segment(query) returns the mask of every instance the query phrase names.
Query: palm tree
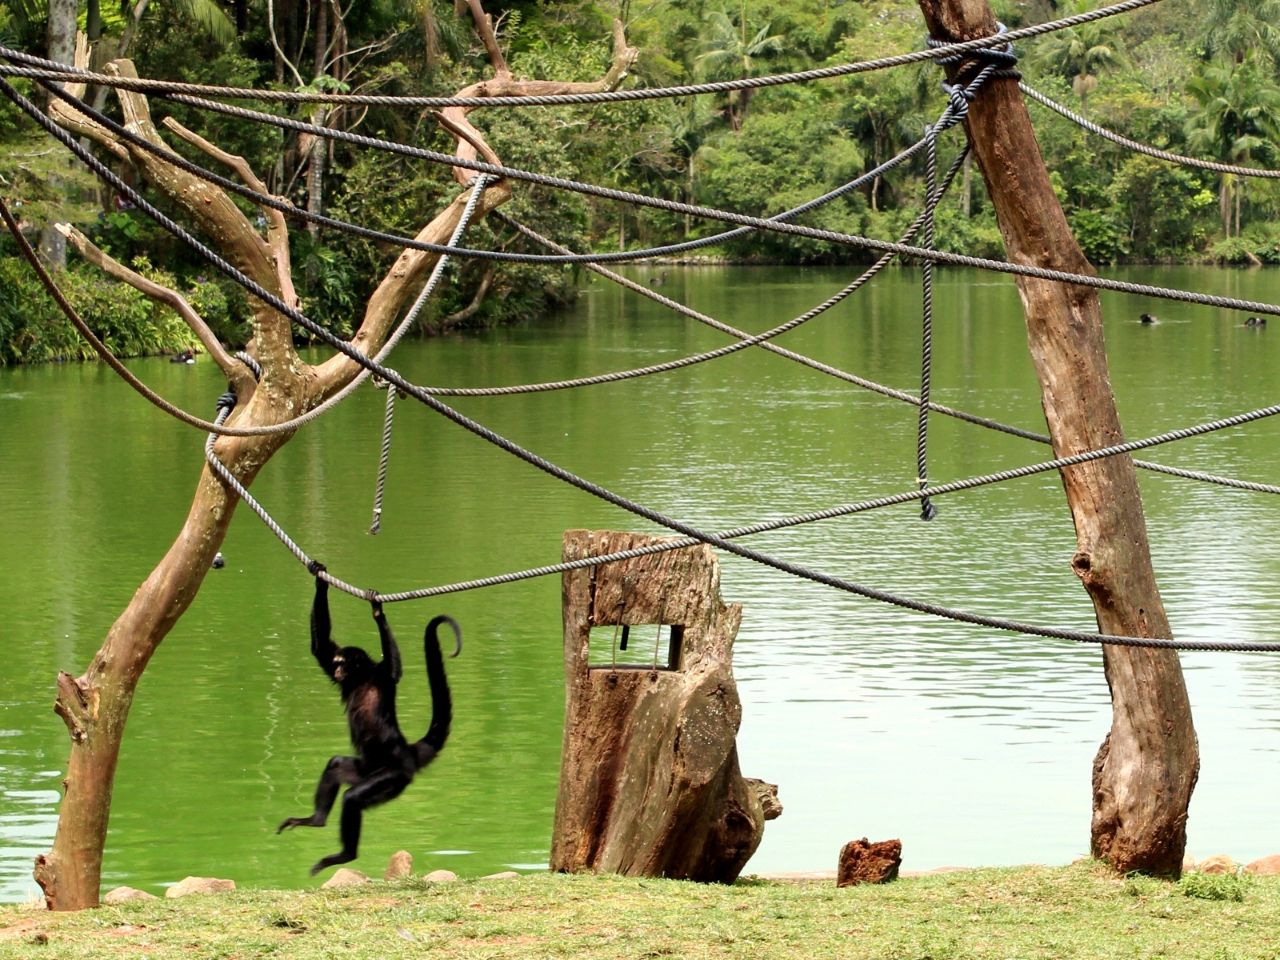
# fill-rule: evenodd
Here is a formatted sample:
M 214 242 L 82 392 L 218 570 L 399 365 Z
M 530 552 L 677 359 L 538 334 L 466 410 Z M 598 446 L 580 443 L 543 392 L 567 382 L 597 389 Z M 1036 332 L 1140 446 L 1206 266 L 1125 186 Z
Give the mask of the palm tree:
M 1206 52 L 1212 55 L 1222 55 L 1240 64 L 1251 50 L 1257 50 L 1273 63 L 1280 61 L 1280 0 L 1207 0 L 1206 16 L 1204 20 L 1204 40 Z
M 1211 62 L 1186 82 L 1186 90 L 1200 107 L 1189 123 L 1189 142 L 1192 147 L 1227 162 L 1248 165 L 1258 159 L 1258 154 L 1274 153 L 1274 145 L 1280 136 L 1280 91 L 1270 74 L 1259 66 L 1258 58 L 1251 51 L 1239 62 Z M 1223 174 L 1220 189 L 1220 208 L 1225 236 L 1238 236 L 1241 228 L 1241 211 L 1244 182 L 1233 174 Z
M 1084 111 L 1088 95 L 1097 86 L 1099 74 L 1122 65 L 1125 59 L 1114 39 L 1118 25 L 1109 20 L 1099 20 L 1051 34 L 1043 41 L 1037 57 L 1054 74 L 1070 80 Z M 1060 7 L 1061 16 L 1068 16 L 1087 11 L 1096 6 L 1091 0 L 1069 0 Z
M 766 24 L 748 38 L 745 4 L 743 0 L 737 20 L 723 10 L 710 13 L 708 26 L 709 36 L 704 45 L 704 52 L 697 57 L 696 63 L 705 76 L 714 79 L 731 79 L 755 75 L 759 61 L 781 52 L 783 48 L 783 37 L 769 34 L 772 24 Z M 735 132 L 740 130 L 745 119 L 752 90 L 748 88 L 729 93 L 726 114 L 731 127 Z

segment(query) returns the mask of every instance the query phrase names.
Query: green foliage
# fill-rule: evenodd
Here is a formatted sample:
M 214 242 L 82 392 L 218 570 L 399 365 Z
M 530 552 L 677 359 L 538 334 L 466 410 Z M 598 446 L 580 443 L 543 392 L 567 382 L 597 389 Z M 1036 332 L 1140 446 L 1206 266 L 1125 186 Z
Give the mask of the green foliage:
M 1240 236 L 1219 239 L 1210 246 L 1208 256 L 1211 261 L 1228 265 L 1255 265 L 1262 263 L 1271 265 L 1280 264 L 1280 224 L 1262 222 L 1248 225 Z
M 14 108 L 0 107 L 0 186 L 16 216 L 32 225 L 66 221 L 82 224 L 92 221 L 99 209 L 96 200 L 96 180 L 85 168 L 71 163 L 65 149 L 34 129 L 31 122 Z
M 1117 218 L 1109 212 L 1083 208 L 1079 208 L 1070 212 L 1068 217 L 1071 228 L 1080 247 L 1091 262 L 1097 264 L 1112 264 L 1121 259 L 1128 251 L 1128 239 Z
M 1072 88 L 1083 104 L 1100 83 L 1100 74 L 1120 68 L 1125 64 L 1125 55 L 1119 44 L 1123 42 L 1118 35 L 1123 26 L 1112 17 L 1052 32 L 1035 48 L 1037 61 L 1048 71 L 1071 82 Z M 1063 17 L 1093 10 L 1092 0 L 1065 0 L 1057 6 L 1056 16 Z
M 818 82 L 722 95 L 562 109 L 476 111 L 472 117 L 505 163 L 674 200 L 768 216 L 836 187 L 916 141 L 943 105 L 937 66 L 924 64 Z M 1033 85 L 1112 129 L 1166 150 L 1260 166 L 1280 166 L 1279 0 L 1188 0 L 1177 11 L 1162 5 L 1048 35 L 1021 48 L 1023 73 Z M 665 85 L 842 63 L 919 49 L 923 23 L 912 0 L 572 0 L 549 5 L 526 0 L 485 0 L 514 75 L 581 82 L 599 77 L 611 58 L 610 18 L 621 14 L 640 55 L 627 84 Z M 1033 106 L 1038 139 L 1058 194 L 1082 245 L 1093 260 L 1277 262 L 1280 184 L 1213 175 L 1138 156 Z M 222 281 L 194 281 L 207 267 L 137 211 L 123 210 L 12 107 L 0 102 L 0 184 L 30 229 L 55 220 L 72 221 L 124 263 L 143 253 L 169 271 L 233 343 L 247 335 L 244 297 Z M 450 0 L 424 0 L 412 13 L 394 0 L 372 0 L 344 12 L 348 49 L 362 51 L 350 75 L 311 62 L 314 21 L 304 6 L 277 4 L 277 35 L 312 89 L 448 93 L 491 74 L 487 58 Z M 278 69 L 262 8 L 250 5 L 240 34 L 217 30 L 218 8 L 187 0 L 147 7 L 133 53 L 141 75 L 249 86 L 296 85 L 290 69 Z M 446 170 L 336 142 L 325 168 L 324 208 L 335 216 L 397 232 L 415 234 L 457 191 Z M 683 214 L 516 184 L 507 211 L 573 248 L 607 250 L 668 242 L 724 229 Z M 332 329 L 349 333 L 398 250 L 346 236 L 322 232 L 318 242 L 293 229 L 295 276 L 306 310 Z M 156 120 L 170 115 L 250 165 L 277 192 L 305 204 L 306 176 L 297 135 L 156 98 Z M 923 167 L 920 158 L 799 222 L 894 240 L 921 206 Z M 557 267 L 502 265 L 492 279 L 492 291 L 467 323 L 507 322 L 539 313 L 569 294 L 575 274 Z M 937 244 L 945 249 L 998 257 L 1003 247 L 989 206 L 979 194 L 969 215 L 950 197 L 938 212 Z M 330 122 L 402 141 L 452 149 L 427 115 L 378 106 L 333 113 Z M 760 233 L 707 256 L 793 261 L 867 258 L 867 252 Z M 76 348 L 52 316 L 45 336 L 11 308 L 0 331 L 5 357 L 70 355 Z M 485 263 L 454 263 L 423 324 L 438 329 L 469 304 L 490 269 Z M 40 0 L 0 0 L 0 37 L 38 54 L 43 40 Z M 999 0 L 996 13 L 1011 27 L 1095 7 L 1095 0 Z M 484 224 L 474 230 L 475 243 L 532 248 L 506 227 Z M 139 325 L 128 305 L 113 306 L 88 297 L 122 331 Z M 104 11 L 108 42 L 127 20 L 115 6 Z M 311 119 L 312 106 L 259 108 Z M 176 148 L 205 166 L 215 162 L 176 140 Z M 952 130 L 943 143 L 944 157 L 961 136 Z M 124 337 L 145 350 L 146 337 Z M 259 211 L 237 199 L 250 219 Z
M 79 267 L 58 274 L 59 285 L 83 319 L 117 356 L 128 357 L 177 352 L 192 343 L 194 336 L 172 311 L 158 306 L 141 293 L 102 274 L 94 268 Z M 90 358 L 96 355 L 58 308 L 27 264 L 21 257 L 7 256 L 0 259 L 0 363 L 29 363 Z M 162 283 L 172 283 L 172 278 L 152 269 L 145 261 L 138 261 L 134 268 Z
M 700 185 L 703 202 L 756 216 L 772 216 L 856 177 L 865 162 L 858 146 L 825 124 L 799 122 L 794 116 L 778 112 L 750 116 L 738 135 L 721 138 L 714 147 L 706 148 Z M 766 259 L 804 260 L 829 259 L 848 254 L 821 241 L 764 232 L 735 241 L 731 249 L 740 255 Z M 861 194 L 855 193 L 836 200 L 804 216 L 802 222 L 826 229 L 855 233 L 860 231 L 865 203 Z
M 1136 153 L 1123 163 L 1107 190 L 1116 223 L 1127 223 L 1125 252 L 1138 260 L 1155 260 L 1162 257 L 1190 255 L 1202 240 L 1213 218 L 1215 199 L 1212 193 L 1204 187 L 1201 175 Z
M 328 244 L 312 241 L 308 233 L 299 232 L 295 235 L 292 256 L 303 313 L 342 338 L 349 338 L 358 326 L 371 285 L 358 283 L 358 255 L 353 255 L 352 245 L 339 241 Z
M 1252 886 L 1251 878 L 1243 875 L 1231 873 L 1219 874 L 1190 873 L 1183 876 L 1178 883 L 1178 888 L 1185 896 L 1203 900 L 1237 902 L 1242 902 Z
M 222 343 L 239 347 L 248 341 L 251 330 L 251 313 L 245 294 L 239 286 L 226 279 L 208 277 L 200 273 L 187 278 L 181 285 L 184 296 Z
M 976 215 L 966 216 L 955 204 L 943 204 L 937 212 L 935 223 L 935 246 L 942 250 L 993 259 L 1004 259 L 1003 239 L 992 210 L 988 207 Z

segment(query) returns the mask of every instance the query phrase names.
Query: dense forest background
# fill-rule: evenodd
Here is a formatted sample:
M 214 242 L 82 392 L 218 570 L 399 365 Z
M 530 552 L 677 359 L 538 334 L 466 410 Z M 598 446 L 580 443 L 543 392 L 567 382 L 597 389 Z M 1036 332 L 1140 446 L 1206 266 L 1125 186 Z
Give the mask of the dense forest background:
M 766 217 L 848 181 L 917 140 L 945 105 L 937 66 L 922 65 L 741 93 L 587 107 L 480 110 L 471 116 L 508 165 Z M 65 25 L 72 18 L 95 42 L 94 64 L 127 54 L 142 76 L 257 87 L 446 95 L 486 75 L 488 61 L 458 4 L 433 0 L 161 0 L 75 5 L 75 0 L 0 0 L 0 44 L 65 61 Z M 1097 123 L 1168 151 L 1274 169 L 1280 134 L 1280 0 L 1167 0 L 1151 7 L 1022 43 L 1019 67 L 1028 83 Z M 621 18 L 640 55 L 624 85 L 659 86 L 805 69 L 920 49 L 924 25 L 914 0 L 567 0 L 555 3 L 486 1 L 515 75 L 593 80 L 609 61 L 612 18 Z M 1280 263 L 1280 185 L 1187 169 L 1125 151 L 1032 104 L 1044 156 L 1078 239 L 1094 263 L 1191 261 L 1245 264 Z M 174 316 L 48 241 L 50 223 L 70 220 L 118 259 L 184 292 L 226 342 L 243 341 L 247 314 L 241 294 L 141 214 L 101 187 L 6 100 L 0 104 L 0 188 L 54 261 L 73 300 L 113 348 L 126 356 L 162 352 L 186 346 L 191 335 Z M 412 233 L 457 191 L 445 168 L 156 101 L 154 106 L 249 162 L 275 192 L 303 207 L 382 229 Z M 696 237 L 724 229 L 716 223 L 520 184 L 507 212 L 574 249 L 615 250 Z M 453 277 L 420 320 L 424 332 L 520 320 L 572 296 L 576 275 L 572 268 L 452 263 Z M 346 331 L 396 252 L 389 246 L 336 233 L 298 229 L 293 250 L 305 311 L 335 330 Z M 84 357 L 84 345 L 4 237 L 0 239 L 0 363 Z M 920 209 L 925 182 L 919 158 L 799 221 L 881 239 L 895 239 Z M 453 144 L 427 111 L 398 108 L 255 107 L 446 152 Z M 977 175 L 959 180 L 940 208 L 936 242 L 946 249 L 999 258 L 1000 237 Z M 843 262 L 867 258 L 866 251 L 764 233 L 701 252 L 706 256 L 774 262 Z M 993 0 L 998 15 L 1011 29 L 1096 7 L 1093 0 Z M 484 223 L 470 236 L 474 244 L 532 250 L 530 243 L 499 223 Z M 944 165 L 963 139 L 957 130 L 942 142 Z M 114 98 L 91 90 L 112 111 Z

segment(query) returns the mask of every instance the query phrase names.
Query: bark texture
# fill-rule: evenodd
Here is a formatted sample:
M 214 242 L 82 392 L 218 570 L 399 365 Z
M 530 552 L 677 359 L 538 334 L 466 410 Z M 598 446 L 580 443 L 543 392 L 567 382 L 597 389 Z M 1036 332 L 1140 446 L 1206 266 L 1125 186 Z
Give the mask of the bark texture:
M 59 674 L 55 709 L 67 725 L 71 747 L 53 850 L 36 857 L 35 874 L 50 909 L 69 910 L 97 906 L 115 770 L 133 693 L 151 656 L 193 600 L 223 540 L 238 498 L 205 466 L 185 523 L 166 554 L 139 589 L 82 675 Z M 286 221 L 276 210 L 262 209 L 267 224 L 264 236 L 224 191 L 117 137 L 62 101 L 54 99 L 49 114 L 66 129 L 89 139 L 119 163 L 132 165 L 153 190 L 167 197 L 226 259 L 287 304 L 298 305 L 290 270 Z M 294 348 L 290 321 L 266 304 L 251 297 L 253 334 L 247 349 L 263 368 L 256 384 L 243 365 L 206 340 L 210 356 L 236 385 L 239 402 L 228 423 L 237 426 L 280 424 L 312 408 L 345 386 L 362 368 L 340 353 L 313 367 L 301 361 Z M 436 261 L 437 254 L 407 249 L 394 263 L 370 299 L 352 344 L 370 356 L 384 343 L 398 315 Z M 260 437 L 221 437 L 214 448 L 220 459 L 246 487 L 291 434 L 287 432 Z M 175 292 L 158 287 L 107 257 L 83 235 L 66 229 L 79 251 L 104 270 L 177 309 L 198 336 L 209 337 L 206 325 Z M 621 42 L 620 26 L 614 61 L 603 81 L 576 84 L 512 79 L 500 59 L 493 65 L 506 76 L 502 92 L 517 96 L 567 90 L 599 90 L 622 79 L 636 52 Z M 155 143 L 162 143 L 145 96 L 122 91 L 119 96 L 124 121 L 133 131 Z M 172 122 L 169 128 L 260 190 L 263 183 L 241 158 L 232 156 Z M 468 199 L 465 190 L 418 233 L 419 240 L 447 244 Z M 488 187 L 474 217 L 478 220 L 511 196 L 509 186 L 501 181 Z M 478 150 L 494 157 L 479 132 L 466 123 L 468 139 L 460 141 L 460 153 L 473 156 Z M 477 30 L 488 47 L 496 48 L 490 23 L 474 0 Z M 132 63 L 120 59 L 103 67 L 107 73 L 135 76 Z M 84 44 L 77 51 L 77 66 L 86 66 Z M 68 85 L 70 92 L 83 97 L 83 86 Z
M 1112 727 L 1094 762 L 1091 852 L 1121 872 L 1137 871 L 1176 877 L 1182 868 L 1187 810 L 1198 772 L 1198 747 L 1177 652 L 1105 646 L 1102 653 L 1113 706 Z M 1100 630 L 1110 634 L 1161 637 L 1172 636 L 1152 568 L 1142 504 L 1132 460 L 1125 455 L 1074 467 L 1061 473 L 1078 540 L 1072 566 L 1091 597 Z M 1017 281 L 1026 317 L 1029 347 L 1042 388 L 1042 402 L 1056 457 L 1111 445 L 1124 439 L 1110 384 L 1098 296 L 1094 289 L 1019 277 Z M 970 106 L 965 129 L 989 189 L 1010 261 L 1084 274 L 1094 273 L 1075 241 L 1054 193 L 1025 106 L 1014 79 L 990 80 Z M 986 0 L 918 0 L 932 36 L 951 43 L 994 34 L 998 27 Z M 950 80 L 971 78 L 977 64 L 969 60 L 947 68 Z
M 720 600 L 718 563 L 711 548 L 702 545 L 564 573 L 563 578 L 566 720 L 550 869 L 563 872 L 590 871 L 732 883 L 760 842 L 765 820 L 779 815 L 775 787 L 741 777 L 735 745 L 742 712 L 731 670 L 732 645 L 741 619 L 741 607 Z M 589 664 L 590 628 L 617 624 L 663 626 L 680 639 L 672 670 Z M 564 560 L 573 560 L 641 546 L 665 539 L 627 533 L 576 530 L 565 533 Z
M 77 0 L 48 0 L 46 7 L 47 13 L 46 36 L 46 55 L 50 60 L 66 64 L 74 63 L 78 5 Z M 66 262 L 66 240 L 53 224 L 45 224 L 41 230 L 38 249 L 45 262 L 55 270 L 64 269 Z M 57 177 L 49 185 L 55 192 L 64 186 Z

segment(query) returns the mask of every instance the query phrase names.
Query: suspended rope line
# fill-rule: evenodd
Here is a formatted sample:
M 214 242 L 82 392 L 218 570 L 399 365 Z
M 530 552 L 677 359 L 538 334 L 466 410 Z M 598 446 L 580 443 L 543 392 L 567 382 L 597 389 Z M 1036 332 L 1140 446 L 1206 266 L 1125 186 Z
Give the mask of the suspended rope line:
M 1092 133 L 1122 146 L 1132 151 L 1185 166 L 1240 176 L 1269 179 L 1280 179 L 1280 171 L 1227 164 L 1190 157 L 1159 149 L 1123 136 L 1099 125 L 1076 113 L 1026 84 L 1019 82 L 1019 89 L 1028 97 Z
M 921 379 L 917 423 L 917 484 L 923 494 L 928 484 L 927 451 L 927 436 L 932 374 L 933 261 L 927 260 L 922 264 L 922 316 Z M 935 240 L 935 213 L 940 196 L 937 191 L 937 172 L 936 135 L 933 128 L 927 128 L 925 220 L 923 226 L 922 245 L 932 250 Z M 926 495 L 920 501 L 921 519 L 928 521 L 935 518 L 938 509 Z
M 296 428 L 316 418 L 351 392 L 356 385 L 350 384 L 332 398 L 300 417 L 271 426 L 236 428 L 213 423 L 192 416 L 169 404 L 134 377 L 89 330 L 37 262 L 35 270 L 68 317 L 100 356 L 128 383 L 150 402 L 184 422 L 200 428 L 232 436 L 261 436 Z M 919 405 L 919 399 L 907 393 L 863 378 L 770 343 L 761 343 L 763 348 L 837 378 L 913 405 Z M 1255 492 L 1280 493 L 1280 486 L 1236 479 L 1198 471 L 1177 468 L 1135 459 L 1135 465 L 1172 476 Z M 749 334 L 677 303 L 604 268 L 589 263 L 588 267 L 618 283 L 670 308 L 740 338 L 751 339 Z M 958 419 L 1042 443 L 1049 443 L 1048 436 L 930 402 L 930 410 Z M 544 245 L 573 257 L 567 249 L 498 213 L 498 217 Z M 45 129 L 71 149 L 69 136 L 55 126 L 41 122 Z M 30 101 L 9 94 L 12 88 L 0 81 L 0 89 L 26 111 Z M 884 256 L 877 267 L 888 262 L 892 254 Z M 17 227 L 10 218 L 11 230 Z M 37 121 L 44 117 L 37 112 Z M 228 181 L 230 187 L 240 186 Z
M 261 366 L 256 359 L 244 351 L 237 351 L 233 355 L 235 359 L 239 360 L 247 366 L 253 374 L 255 381 L 260 380 L 263 372 Z
M 208 102 L 209 108 L 228 115 L 260 120 L 290 129 L 359 144 L 430 161 L 618 201 L 775 232 L 974 268 L 1131 294 L 1270 315 L 1280 316 L 1280 305 L 1198 293 L 959 254 L 810 227 L 615 189 L 427 150 L 329 128 Z M 651 257 L 668 248 L 593 254 L 540 255 L 425 245 L 422 248 L 457 256 L 530 262 L 573 263 L 624 261 Z M 32 106 L 22 109 L 49 131 L 56 126 Z M 16 103 L 26 100 L 2 80 L 0 89 Z
M 942 87 L 948 95 L 948 108 L 939 124 L 925 127 L 926 153 L 925 201 L 922 245 L 928 250 L 935 250 L 935 215 L 941 196 L 937 183 L 937 136 L 944 129 L 959 122 L 967 114 L 969 105 L 988 78 L 997 72 L 1008 74 L 1018 58 L 1013 54 L 1011 44 L 999 48 L 980 51 L 974 55 L 988 61 L 967 85 L 943 83 Z M 934 261 L 926 258 L 922 266 L 921 359 L 920 387 L 917 418 L 917 444 L 916 481 L 923 495 L 928 485 L 928 425 L 932 376 L 933 330 L 933 289 Z M 926 494 L 920 499 L 921 520 L 930 521 L 937 516 L 937 508 Z M 939 66 L 952 64 L 963 59 L 959 54 L 936 60 Z M 938 49 L 943 44 L 929 37 L 926 45 Z M 998 23 L 998 35 L 1008 32 L 1003 23 Z
M 385 382 L 375 381 L 375 385 L 386 390 L 386 396 L 382 442 L 375 492 L 372 519 L 369 532 L 373 536 L 380 532 L 385 486 L 389 462 L 395 402 L 397 391 Z
M 1109 635 L 1045 627 L 981 615 L 902 597 L 775 558 L 698 529 L 589 481 L 529 450 L 458 411 L 401 377 L 397 372 L 369 358 L 253 280 L 149 202 L 49 120 L 47 129 L 78 155 L 96 173 L 141 210 L 219 270 L 285 316 L 323 340 L 339 352 L 378 375 L 459 426 L 542 471 L 604 501 L 684 535 L 786 573 L 875 600 L 961 622 L 1075 641 L 1142 647 L 1215 650 L 1280 650 L 1280 645 L 1212 642 Z M 1280 406 L 1265 408 L 1151 438 L 1062 458 L 1061 465 L 1071 465 L 1235 426 L 1280 413 Z M 248 493 L 224 467 L 218 474 L 249 503 Z M 25 110 L 30 103 L 2 80 L 0 87 Z M 333 579 L 333 585 L 360 596 L 376 595 Z M 311 561 L 291 540 L 287 542 L 297 558 L 308 565 Z M 212 464 L 215 438 L 212 433 L 205 447 Z M 287 541 L 287 535 L 280 529 L 276 535 Z M 37 110 L 37 120 L 46 120 Z
M 27 54 L 0 44 L 0 56 L 29 67 L 0 66 L 0 75 L 83 83 L 158 94 L 183 94 L 271 102 L 404 107 L 417 109 L 447 107 L 531 107 L 626 102 L 728 92 L 824 80 L 965 54 L 1070 28 L 1153 5 L 1161 0 L 1126 0 L 1120 3 L 1056 20 L 1012 30 L 1003 35 L 981 38 L 872 60 L 781 74 L 675 86 L 553 95 L 476 97 L 426 97 L 266 90 L 114 76 L 79 69 Z
M 396 391 L 386 380 L 376 379 L 374 385 L 387 390 L 384 418 L 384 425 L 370 534 L 375 535 L 380 531 L 384 491 L 389 462 Z M 376 363 L 390 354 L 416 322 L 421 310 L 431 295 L 443 274 L 448 257 L 442 254 L 438 258 L 427 281 L 403 319 L 392 332 L 375 356 Z M 471 220 L 488 182 L 486 175 L 480 174 L 470 182 L 471 192 L 450 238 L 450 246 L 456 245 Z M 355 377 L 345 386 L 338 396 L 346 396 L 371 375 L 370 369 L 362 367 Z
M 233 436 L 261 435 L 263 431 L 224 427 L 220 421 L 211 422 L 188 413 L 158 394 L 133 374 L 92 330 L 70 303 L 47 271 L 11 213 L 1 194 L 0 197 L 0 215 L 22 254 L 64 314 L 99 357 L 125 382 L 149 402 L 173 418 L 199 429 Z M 245 360 L 253 369 L 256 365 L 249 356 L 236 353 L 236 358 Z M 261 372 L 258 367 L 254 372 L 256 378 Z
M 967 622 L 995 625 L 995 620 L 892 596 L 762 555 L 706 534 L 697 536 L 700 532 L 573 475 L 461 414 L 400 378 L 394 371 L 381 368 L 377 372 L 450 419 L 531 464 L 584 490 L 671 528 L 759 562 L 866 596 Z M 152 206 L 100 164 L 96 165 L 97 172 L 115 180 L 115 186 L 160 223 L 230 276 L 236 276 L 258 296 L 356 361 L 373 369 L 378 366 L 241 273 Z M 1044 628 L 1037 628 L 1031 632 L 1073 639 L 1087 638 L 1097 641 L 1153 646 L 1175 645 L 1177 641 L 1146 638 L 1113 638 L 1070 631 L 1046 632 Z M 1276 408 L 1238 416 L 1215 424 L 1214 430 L 1280 411 Z M 1177 438 L 1193 435 L 1202 431 L 1194 429 L 1178 433 Z M 97 161 L 85 152 L 92 165 Z M 1130 450 L 1142 446 L 1129 444 Z M 1224 648 L 1219 643 L 1211 648 Z
M 257 192 L 250 187 L 196 164 L 165 146 L 146 139 L 85 102 L 52 85 L 43 84 L 47 90 L 124 140 L 200 178 L 262 206 L 274 209 L 291 218 L 317 224 L 368 239 L 435 253 L 459 253 L 455 247 L 421 241 L 409 236 L 375 229 L 299 208 L 287 200 Z M 630 261 L 660 256 L 666 257 L 718 245 L 754 232 L 754 227 L 740 227 L 717 234 L 661 246 L 621 252 L 550 257 L 524 253 L 489 250 L 473 250 L 468 253 L 475 258 L 517 262 L 573 263 L 599 261 Z M 891 171 L 923 149 L 926 141 L 922 138 L 893 157 L 845 184 L 795 207 L 770 217 L 770 221 L 787 221 L 842 197 Z M 373 148 L 396 152 L 410 151 L 407 155 L 418 149 L 393 141 L 377 141 Z M 255 121 L 272 115 L 263 114 L 247 118 Z M 939 122 L 948 115 L 945 110 Z
M 872 381 L 769 342 L 761 342 L 757 346 L 832 377 L 913 406 L 918 406 L 921 399 L 906 392 Z M 588 269 L 667 308 L 748 342 L 752 339 L 746 332 L 679 303 L 602 266 L 588 264 Z M 1189 479 L 1254 492 L 1280 494 L 1280 486 L 1236 479 L 1204 472 L 1177 468 L 1135 458 L 1133 462 L 1141 468 L 1183 479 Z M 1046 445 L 1052 443 L 1049 435 L 1007 424 L 930 401 L 928 406 L 931 411 L 979 426 Z M 566 250 L 562 246 L 500 212 L 492 215 L 513 226 L 529 237 L 553 249 Z M 886 255 L 850 285 L 832 297 L 843 299 L 863 284 L 891 260 L 891 255 Z M 956 172 L 964 157 L 963 153 L 948 172 L 943 189 Z M 441 388 L 426 388 L 435 394 Z M 813 310 L 827 308 L 825 304 Z M 919 225 L 920 216 L 912 229 Z
M 208 421 L 186 412 L 158 394 L 133 374 L 97 336 L 67 299 L 59 286 L 46 270 L 0 196 L 0 215 L 42 284 L 63 313 L 100 358 L 144 399 L 177 420 L 204 431 L 226 436 L 252 437 L 264 436 L 293 431 L 325 414 L 357 389 L 371 374 L 364 368 L 340 391 L 300 416 L 274 424 L 248 427 L 227 427 L 220 420 Z M 374 358 L 380 361 L 385 358 L 404 336 L 439 279 L 448 256 L 441 256 L 425 286 L 403 321 Z M 472 183 L 472 191 L 451 241 L 457 243 L 474 210 L 475 204 L 488 178 L 481 174 Z M 247 365 L 258 380 L 262 377 L 262 368 L 252 356 L 241 351 L 233 355 Z
M 384 602 L 415 600 L 517 582 L 586 567 L 627 560 L 695 545 L 705 541 L 692 537 L 681 537 L 617 552 L 420 589 L 380 595 Z M 715 536 L 728 540 L 855 514 L 921 499 L 923 494 L 917 490 L 836 507 L 813 513 L 772 520 L 719 532 Z M 942 495 L 1015 479 L 1007 472 L 980 476 L 932 487 L 930 495 Z M 1022 468 L 1019 476 L 1026 476 L 1061 468 L 1063 462 L 1055 460 Z M 1229 484 L 1279 494 L 1280 487 L 1229 480 Z M 1148 463 L 1146 468 L 1184 476 L 1195 473 Z M 1192 479 L 1222 480 L 1208 475 L 1196 475 Z
M 445 164 L 627 202 L 757 228 L 976 268 L 1171 300 L 1280 316 L 1280 305 L 1216 296 L 1065 272 L 883 241 L 740 214 L 608 188 L 458 157 L 300 122 L 286 121 L 288 127 Z M 459 256 L 527 262 L 581 263 L 635 260 L 672 251 L 675 246 L 617 253 L 542 255 L 480 250 L 430 244 L 410 244 L 417 248 Z M 4 81 L 0 80 L 0 90 L 50 133 L 61 130 Z M 217 110 L 269 122 L 281 121 L 272 116 L 210 103 Z M 85 104 L 84 111 L 96 120 L 102 116 Z M 262 196 L 262 202 L 272 207 L 281 202 Z M 237 184 L 235 192 L 258 197 L 249 190 L 247 194 Z M 81 110 L 80 101 L 63 96 Z M 67 146 L 73 141 L 66 137 L 58 137 Z M 58 88 L 50 88 L 52 93 L 62 95 Z M 155 144 L 147 144 L 147 149 L 156 150 Z M 115 124 L 113 132 L 124 130 Z
M 381 594 L 354 586 L 325 572 L 320 575 L 337 588 L 360 597 L 390 603 L 479 588 L 676 549 L 704 542 L 800 577 L 886 603 L 961 622 L 1053 638 L 1128 646 L 1227 652 L 1278 652 L 1280 644 L 1230 641 L 1225 642 L 1115 636 L 1034 625 L 1010 619 L 986 616 L 902 597 L 822 573 L 727 542 L 731 539 L 866 511 L 925 497 L 923 491 L 915 490 L 785 519 L 763 522 L 717 534 L 704 533 L 642 507 L 645 516 L 669 527 L 686 532 L 688 536 L 631 550 L 448 585 L 398 593 Z M 1280 413 L 1280 405 L 1142 440 L 932 487 L 931 495 L 940 495 L 1016 479 L 1194 435 Z M 304 566 L 311 560 L 214 455 L 212 434 L 206 444 L 206 455 L 213 469 L 225 480 Z M 587 490 L 591 482 L 578 479 L 574 485 Z M 502 437 L 502 445 L 514 444 Z
M 735 342 L 716 349 L 648 366 L 564 380 L 494 387 L 457 387 L 425 386 L 425 390 L 437 396 L 500 396 L 551 391 L 610 383 L 672 371 L 732 354 L 753 346 L 761 345 L 812 320 L 848 298 L 882 270 L 893 258 L 894 254 L 887 254 L 838 292 L 804 313 L 759 334 L 751 335 L 684 306 L 600 266 L 589 263 L 589 269 L 676 311 L 736 337 Z M 548 248 L 569 252 L 566 248 L 496 210 L 491 216 Z M 947 172 L 941 189 L 949 187 L 962 166 L 967 147 Z M 902 236 L 905 241 L 910 240 L 924 222 L 924 213 L 918 215 Z

